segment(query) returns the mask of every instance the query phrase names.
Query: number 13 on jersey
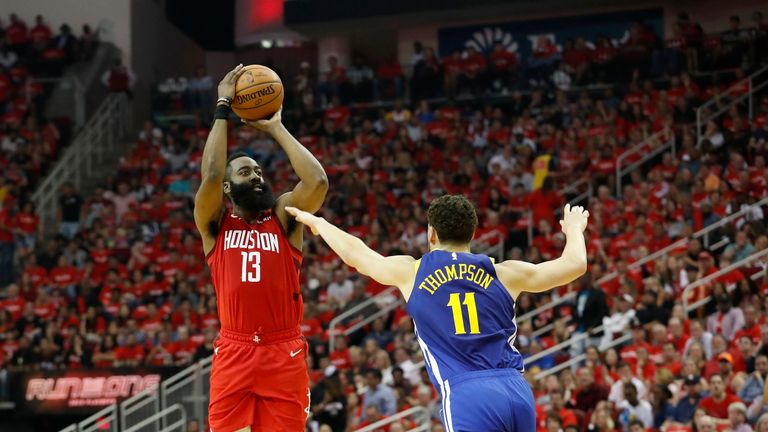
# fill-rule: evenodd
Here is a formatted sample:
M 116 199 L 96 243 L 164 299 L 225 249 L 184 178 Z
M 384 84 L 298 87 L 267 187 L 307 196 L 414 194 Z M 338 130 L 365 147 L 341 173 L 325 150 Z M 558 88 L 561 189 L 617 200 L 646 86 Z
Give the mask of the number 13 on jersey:
M 470 334 L 480 334 L 479 323 L 475 298 L 475 293 L 469 292 L 464 294 L 464 302 L 461 301 L 461 293 L 451 293 L 447 306 L 449 306 L 452 310 L 455 328 L 455 334 L 459 335 L 467 333 L 465 328 L 462 304 L 466 306 L 469 318 Z
M 241 278 L 242 282 L 260 282 L 260 260 L 260 253 L 255 251 L 249 251 L 251 252 L 241 251 L 242 259 L 242 269 Z

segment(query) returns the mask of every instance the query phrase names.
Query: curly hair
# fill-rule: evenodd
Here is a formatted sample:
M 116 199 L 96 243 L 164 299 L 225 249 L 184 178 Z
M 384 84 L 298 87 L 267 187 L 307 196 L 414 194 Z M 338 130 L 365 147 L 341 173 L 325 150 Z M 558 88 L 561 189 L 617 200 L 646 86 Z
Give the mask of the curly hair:
M 427 212 L 428 223 L 436 230 L 439 239 L 441 243 L 450 244 L 466 244 L 471 241 L 478 224 L 478 219 L 474 205 L 466 198 L 460 195 L 444 195 L 431 202 Z

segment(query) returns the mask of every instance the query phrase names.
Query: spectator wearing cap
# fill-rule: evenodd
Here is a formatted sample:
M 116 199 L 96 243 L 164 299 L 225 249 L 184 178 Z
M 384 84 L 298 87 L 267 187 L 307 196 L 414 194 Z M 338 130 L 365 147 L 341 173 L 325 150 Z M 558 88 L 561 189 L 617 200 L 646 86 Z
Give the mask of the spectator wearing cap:
M 699 407 L 705 410 L 710 415 L 715 418 L 717 423 L 726 423 L 728 416 L 728 408 L 732 402 L 739 402 L 738 397 L 732 394 L 726 392 L 726 384 L 724 379 L 720 374 L 715 374 L 710 379 L 710 395 L 701 399 Z
M 750 374 L 745 383 L 738 393 L 738 397 L 747 404 L 751 404 L 755 399 L 764 397 L 765 382 L 768 377 L 768 358 L 764 355 L 758 355 L 755 360 L 755 371 Z
M 734 357 L 731 353 L 726 351 L 721 353 L 717 356 L 718 372 L 717 372 L 723 379 L 727 388 L 730 388 L 730 384 L 734 377 Z
M 684 425 L 690 425 L 693 419 L 695 411 L 701 400 L 701 380 L 699 376 L 695 375 L 687 375 L 683 382 L 685 393 L 683 397 L 679 399 L 672 412 L 672 417 L 664 424 L 671 425 L 675 424 Z
M 730 429 L 731 432 L 752 432 L 752 428 L 747 422 L 747 408 L 745 404 L 741 402 L 734 402 L 729 405 L 728 410 L 728 417 Z
M 707 330 L 713 334 L 721 334 L 727 341 L 731 341 L 736 333 L 744 327 L 745 322 L 742 310 L 738 307 L 732 307 L 732 298 L 725 293 L 717 298 L 717 306 L 718 310 L 707 318 Z

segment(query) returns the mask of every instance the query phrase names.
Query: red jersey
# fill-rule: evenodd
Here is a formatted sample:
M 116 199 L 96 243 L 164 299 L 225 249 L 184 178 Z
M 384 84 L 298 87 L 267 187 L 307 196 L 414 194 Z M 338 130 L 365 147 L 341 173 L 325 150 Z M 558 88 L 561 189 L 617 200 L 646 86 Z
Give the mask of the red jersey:
M 266 333 L 299 327 L 303 317 L 303 302 L 300 292 L 299 278 L 302 256 L 300 251 L 290 244 L 289 240 L 276 216 L 269 212 L 250 224 L 227 210 L 224 214 L 214 248 L 208 254 L 207 261 L 211 270 L 211 279 L 216 290 L 217 306 L 222 329 L 240 333 Z

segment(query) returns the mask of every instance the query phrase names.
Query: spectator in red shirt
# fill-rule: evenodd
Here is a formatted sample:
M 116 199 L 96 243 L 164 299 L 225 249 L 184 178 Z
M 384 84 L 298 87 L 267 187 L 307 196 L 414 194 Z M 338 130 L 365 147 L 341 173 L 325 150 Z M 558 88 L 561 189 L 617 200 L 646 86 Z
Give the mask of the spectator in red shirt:
M 16 54 L 20 56 L 24 54 L 28 40 L 27 27 L 25 23 L 19 19 L 15 13 L 10 14 L 10 24 L 5 30 L 5 37 L 11 48 Z
M 487 63 L 484 55 L 473 46 L 467 47 L 467 54 L 466 59 L 462 62 L 461 69 L 460 81 L 457 89 L 460 94 L 462 90 L 468 90 L 471 94 L 478 95 L 484 92 L 487 81 Z
M 515 85 L 514 81 L 517 79 L 517 71 L 519 67 L 519 61 L 517 55 L 508 49 L 502 43 L 496 42 L 490 56 L 489 76 L 492 81 L 493 87 L 498 90 L 503 88 L 507 89 Z
M 710 395 L 703 398 L 699 403 L 699 407 L 705 410 L 710 416 L 714 418 L 720 423 L 728 419 L 728 406 L 734 402 L 739 402 L 739 398 L 734 395 L 726 392 L 725 381 L 721 375 L 715 374 L 710 379 Z
M 10 284 L 7 290 L 7 294 L 4 300 L 0 300 L 0 308 L 10 313 L 12 321 L 16 321 L 20 318 L 24 310 L 26 303 L 24 299 L 19 296 L 19 287 L 15 284 Z
M 554 68 L 555 64 L 559 61 L 561 57 L 557 47 L 549 37 L 545 35 L 541 35 L 537 39 L 532 51 L 529 61 L 529 73 L 531 78 L 537 85 L 546 81 Z
M 119 347 L 115 351 L 115 366 L 120 367 L 136 367 L 143 363 L 145 355 L 145 350 L 137 341 L 136 332 L 129 332 L 124 345 Z
M 566 41 L 563 52 L 563 62 L 566 70 L 573 78 L 575 84 L 580 85 L 585 84 L 593 55 L 591 50 L 586 44 L 584 37 L 578 37 L 576 41 L 570 40 Z
M 13 233 L 15 229 L 15 224 L 11 216 L 9 208 L 0 202 L 0 286 L 5 286 L 13 280 L 14 270 L 15 239 Z
M 29 37 L 33 50 L 39 53 L 47 46 L 51 39 L 52 35 L 50 27 L 44 23 L 43 17 L 41 15 L 37 15 L 35 19 L 35 25 L 29 32 Z

